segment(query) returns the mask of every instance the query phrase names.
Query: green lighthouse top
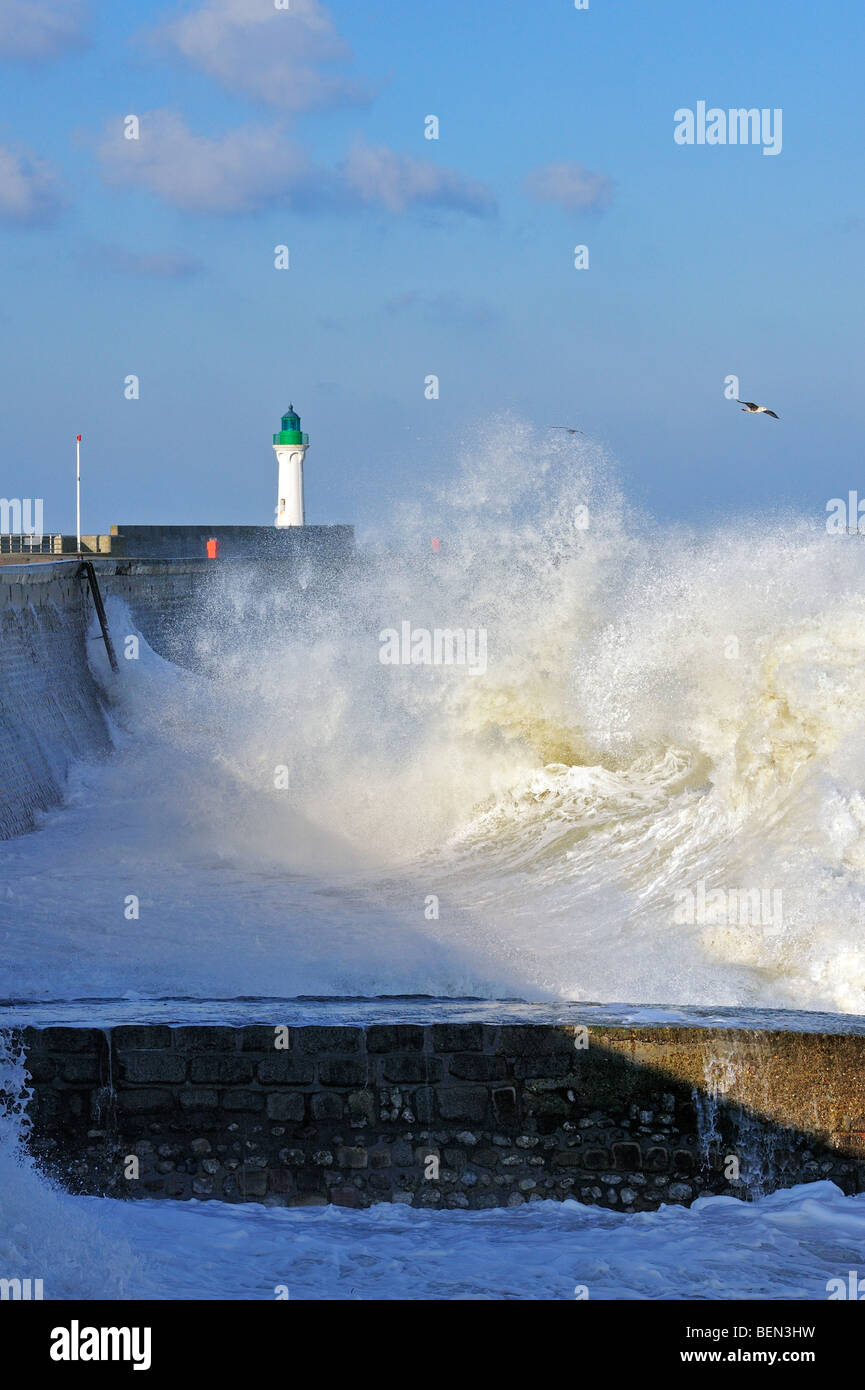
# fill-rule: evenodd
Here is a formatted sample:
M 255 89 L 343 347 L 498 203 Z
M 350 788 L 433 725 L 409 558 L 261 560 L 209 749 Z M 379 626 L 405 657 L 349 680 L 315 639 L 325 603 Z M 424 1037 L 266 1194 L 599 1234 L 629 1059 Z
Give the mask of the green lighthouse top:
M 300 428 L 301 420 L 291 403 L 288 410 L 282 417 L 280 431 L 273 435 L 273 445 L 308 445 L 309 441 L 307 434 L 302 433 Z

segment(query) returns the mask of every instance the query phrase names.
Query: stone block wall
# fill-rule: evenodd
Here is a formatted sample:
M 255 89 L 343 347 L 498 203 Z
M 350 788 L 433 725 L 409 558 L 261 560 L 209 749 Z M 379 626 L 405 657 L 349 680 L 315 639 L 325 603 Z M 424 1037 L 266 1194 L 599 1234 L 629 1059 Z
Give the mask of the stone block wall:
M 70 766 L 76 759 L 105 755 L 110 749 L 110 738 L 97 687 L 88 666 L 87 633 L 92 616 L 92 602 L 85 577 L 76 561 L 0 567 L 0 840 L 33 829 L 38 812 L 59 804 Z M 211 581 L 205 562 L 170 565 L 101 560 L 95 564 L 104 596 L 118 595 L 128 603 L 135 622 L 153 647 L 168 658 L 182 657 L 188 649 L 187 631 L 195 622 Z M 120 649 L 124 634 L 114 632 L 115 644 Z
M 135 627 L 158 654 L 182 665 L 191 665 L 194 645 L 193 635 L 209 602 L 216 576 L 212 563 L 205 559 L 180 562 L 147 562 L 131 560 L 100 561 L 96 565 L 97 575 L 105 600 L 116 597 L 126 602 Z M 120 653 L 125 634 L 116 632 L 112 635 Z
M 76 561 L 0 567 L 0 840 L 31 830 L 39 813 L 60 803 L 70 766 L 75 760 L 109 753 L 111 744 L 99 692 L 88 665 L 87 632 L 94 611 L 87 583 Z M 128 604 L 133 623 L 159 654 L 182 663 L 189 658 L 194 644 L 190 638 L 213 592 L 215 577 L 204 562 L 148 564 L 131 561 L 98 560 L 95 566 L 104 597 L 118 596 Z M 120 656 L 125 633 L 112 632 Z
M 108 730 L 86 659 L 86 635 L 90 601 L 75 564 L 0 568 L 0 840 L 32 829 L 37 812 L 57 804 L 72 760 L 108 751 Z
M 679 1028 L 632 1028 L 436 1023 L 358 1027 L 208 1027 L 127 1026 L 105 1031 L 67 1028 L 28 1029 L 21 1035 L 34 1090 L 29 1104 L 34 1155 L 74 1190 L 119 1196 L 215 1199 L 283 1205 L 335 1203 L 356 1208 L 387 1200 L 415 1206 L 474 1209 L 569 1197 L 622 1210 L 646 1210 L 712 1193 L 746 1196 L 804 1181 L 831 1178 L 847 1192 L 865 1190 L 865 1037 Z
M 0 567 L 0 840 L 33 829 L 37 813 L 59 803 L 72 761 L 109 752 L 110 740 L 97 689 L 87 661 L 87 633 L 93 607 L 86 581 L 77 561 L 47 561 Z M 247 634 L 256 624 L 269 631 L 280 603 L 302 625 L 309 606 L 331 592 L 353 552 L 351 528 L 304 528 L 304 536 L 280 558 L 241 562 L 198 560 L 170 561 L 96 557 L 93 562 L 104 599 L 121 598 L 128 606 L 131 622 L 160 656 L 205 673 L 219 666 L 236 645 L 239 634 Z M 122 660 L 124 636 L 109 602 L 108 618 L 118 656 Z M 339 533 L 340 544 L 335 551 L 314 539 L 318 532 Z

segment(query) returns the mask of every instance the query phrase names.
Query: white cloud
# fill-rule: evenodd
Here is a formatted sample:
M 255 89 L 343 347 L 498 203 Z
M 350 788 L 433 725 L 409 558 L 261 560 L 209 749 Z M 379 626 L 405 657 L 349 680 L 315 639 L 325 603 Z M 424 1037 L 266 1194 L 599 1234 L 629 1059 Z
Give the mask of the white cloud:
M 603 211 L 611 204 L 615 188 L 613 181 L 604 175 L 590 172 L 578 163 L 564 161 L 549 164 L 531 172 L 525 180 L 525 190 L 536 200 L 556 203 L 568 211 L 578 209 Z
M 0 57 L 17 58 L 34 61 L 49 59 L 71 50 L 78 50 L 87 44 L 87 10 L 80 0 L 0 0 Z
M 301 213 L 328 211 L 350 212 L 372 207 L 399 214 L 415 208 L 457 210 L 480 216 L 495 211 L 495 200 L 485 187 L 441 166 L 395 153 L 387 148 L 357 145 L 337 171 L 316 166 L 280 126 L 245 126 L 216 137 L 201 136 L 190 130 L 178 113 L 160 109 L 140 117 L 140 139 L 126 140 L 122 120 L 116 119 L 106 131 L 98 150 L 106 179 L 115 185 L 141 188 L 182 210 L 205 214 L 244 214 L 271 207 L 286 207 Z
M 57 176 L 53 168 L 47 163 L 16 152 L 5 146 L 0 146 L 0 220 L 19 225 L 37 225 L 50 223 L 56 218 L 62 206 Z
M 205 0 L 196 10 L 160 27 L 152 36 L 162 47 L 182 57 L 223 85 L 228 90 L 285 110 L 300 111 L 366 101 L 366 94 L 356 82 L 337 70 L 351 61 L 351 53 L 319 0 L 291 0 L 290 8 L 277 8 L 273 0 Z
M 98 150 L 107 180 L 113 184 L 143 188 L 171 205 L 191 212 L 223 214 L 248 213 L 274 203 L 284 204 L 296 194 L 300 199 L 313 175 L 304 155 L 279 127 L 245 126 L 213 139 L 191 132 L 180 116 L 166 109 L 141 116 L 139 140 L 126 140 L 120 119 L 112 123 Z
M 496 209 L 495 199 L 487 187 L 455 171 L 432 162 L 400 154 L 386 147 L 356 144 L 340 168 L 347 192 L 362 203 L 382 207 L 393 213 L 401 213 L 413 207 L 422 207 L 461 211 L 477 216 L 492 215 Z

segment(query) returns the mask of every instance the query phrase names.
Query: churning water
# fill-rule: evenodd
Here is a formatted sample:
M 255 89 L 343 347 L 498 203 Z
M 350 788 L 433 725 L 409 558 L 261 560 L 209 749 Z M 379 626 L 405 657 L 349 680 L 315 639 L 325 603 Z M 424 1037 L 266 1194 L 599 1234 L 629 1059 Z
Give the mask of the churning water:
M 118 746 L 108 763 L 78 766 L 64 809 L 46 816 L 38 833 L 0 845 L 4 942 L 0 997 L 411 994 L 817 1009 L 865 1014 L 865 551 L 856 537 L 827 535 L 819 520 L 736 520 L 702 534 L 652 525 L 617 491 L 602 453 L 571 441 L 549 445 L 517 420 L 505 419 L 469 448 L 451 492 L 394 521 L 389 538 L 365 537 L 362 562 L 324 591 L 313 579 L 262 586 L 254 567 L 222 567 L 211 606 L 188 636 L 189 670 L 164 661 L 146 646 L 104 685 Z M 484 635 L 483 662 L 383 663 L 387 632 L 403 634 L 407 624 L 417 654 L 441 632 Z M 116 601 L 109 614 L 118 641 L 136 629 Z
M 630 1019 L 688 1007 L 716 1010 L 728 1021 L 768 1008 L 865 1015 L 865 552 L 856 537 L 828 536 L 817 519 L 733 520 L 702 533 L 651 524 L 616 488 L 602 452 L 573 442 L 550 444 L 519 421 L 502 419 L 470 447 L 451 492 L 394 519 L 389 537 L 365 536 L 359 563 L 324 590 L 313 573 L 263 587 L 254 567 L 215 567 L 213 601 L 185 637 L 189 660 L 174 666 L 146 645 L 111 678 L 90 643 L 115 737 L 111 759 L 76 767 L 64 808 L 43 816 L 37 832 L 0 845 L 0 998 L 22 1001 L 15 1018 L 88 1018 L 88 1001 L 111 999 L 144 1017 L 201 1018 L 238 997 L 433 995 L 441 999 L 526 1000 L 564 1009 L 570 1000 L 631 1001 Z M 10 1121 L 0 1124 L 0 1264 L 54 1272 L 45 1296 L 268 1297 L 285 1281 L 295 1297 L 572 1297 L 574 1284 L 590 1284 L 593 1297 L 824 1298 L 826 1280 L 856 1265 L 865 1232 L 865 1202 L 821 1182 L 746 1204 L 719 1197 L 636 1217 L 563 1203 L 496 1212 L 280 1210 L 67 1197 L 33 1171 Z M 395 632 L 401 654 L 428 656 L 441 633 L 462 633 L 474 662 L 382 661 Z M 137 631 L 124 605 L 112 600 L 108 614 L 119 648 Z

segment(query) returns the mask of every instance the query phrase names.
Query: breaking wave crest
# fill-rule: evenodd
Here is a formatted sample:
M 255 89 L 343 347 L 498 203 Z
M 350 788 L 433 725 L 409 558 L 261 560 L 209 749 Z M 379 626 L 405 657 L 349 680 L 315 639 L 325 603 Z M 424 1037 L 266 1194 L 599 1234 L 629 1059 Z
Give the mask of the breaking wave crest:
M 624 495 L 601 448 L 539 433 L 505 416 L 466 446 L 458 474 L 448 491 L 390 517 L 389 534 L 365 536 L 356 568 L 323 587 L 310 572 L 299 584 L 263 583 L 254 568 L 225 568 L 211 608 L 190 639 L 190 671 L 174 668 L 143 648 L 141 662 L 125 662 L 111 702 L 120 747 L 98 790 L 107 805 L 125 805 L 129 843 L 165 846 L 187 876 L 193 864 L 273 883 L 319 885 L 332 920 L 358 924 L 358 895 L 382 905 L 392 929 L 353 937 L 292 931 L 295 909 L 286 894 L 283 928 L 292 950 L 272 963 L 273 993 L 303 987 L 488 993 L 508 988 L 524 997 L 785 1006 L 865 1013 L 865 553 L 857 537 L 827 535 L 819 518 L 731 519 L 704 532 L 652 523 Z M 484 664 L 384 663 L 384 633 L 403 632 L 484 634 Z M 112 621 L 131 629 L 116 604 Z M 237 924 L 238 945 L 252 929 Z

